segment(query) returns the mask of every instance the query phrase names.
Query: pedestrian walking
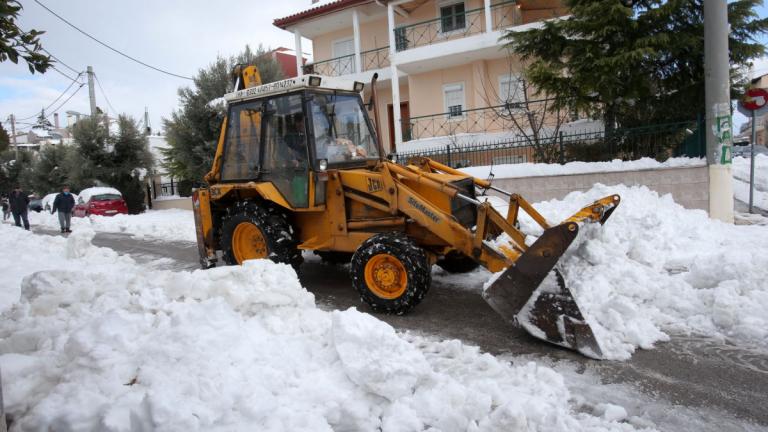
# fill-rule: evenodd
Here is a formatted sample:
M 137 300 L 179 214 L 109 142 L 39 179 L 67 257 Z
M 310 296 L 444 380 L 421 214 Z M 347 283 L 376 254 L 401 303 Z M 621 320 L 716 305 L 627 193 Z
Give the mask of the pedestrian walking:
M 29 198 L 26 193 L 22 190 L 20 185 L 16 185 L 9 196 L 9 201 L 11 212 L 13 216 L 15 224 L 18 228 L 22 226 L 21 222 L 23 221 L 24 229 L 29 230 L 28 212 Z
M 58 217 L 62 233 L 71 233 L 70 225 L 72 213 L 75 203 L 74 198 L 70 192 L 69 186 L 65 185 L 60 193 L 55 198 L 52 206 L 51 213 L 52 214 L 58 211 Z
M 3 222 L 5 222 L 10 216 L 10 205 L 8 199 L 9 198 L 3 197 L 1 201 L 2 210 L 3 214 Z

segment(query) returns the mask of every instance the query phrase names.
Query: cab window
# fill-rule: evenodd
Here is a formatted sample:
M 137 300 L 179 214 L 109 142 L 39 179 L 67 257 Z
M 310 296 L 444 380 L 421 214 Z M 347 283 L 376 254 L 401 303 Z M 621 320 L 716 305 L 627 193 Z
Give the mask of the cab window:
M 263 101 L 253 101 L 232 106 L 229 111 L 222 166 L 222 180 L 243 180 L 255 178 L 259 173 L 260 138 Z
M 375 138 L 371 130 L 364 110 L 358 95 L 328 94 L 315 94 L 310 103 L 317 160 L 326 159 L 331 164 L 370 159 L 378 159 L 379 156 Z

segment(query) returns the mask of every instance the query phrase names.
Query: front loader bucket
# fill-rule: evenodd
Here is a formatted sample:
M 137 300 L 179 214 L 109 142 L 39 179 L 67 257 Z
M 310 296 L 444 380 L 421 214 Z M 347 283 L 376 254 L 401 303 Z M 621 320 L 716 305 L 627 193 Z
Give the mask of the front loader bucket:
M 617 195 L 600 200 L 585 208 L 559 225 L 549 228 L 518 258 L 516 262 L 495 279 L 484 291 L 483 297 L 495 311 L 508 321 L 523 327 L 532 336 L 579 352 L 588 357 L 599 359 L 603 357 L 601 349 L 590 326 L 586 322 L 571 292 L 565 285 L 562 275 L 555 267 L 558 261 L 578 235 L 580 223 L 600 222 L 604 223 L 618 204 L 619 200 Z M 536 292 L 543 282 L 542 289 Z

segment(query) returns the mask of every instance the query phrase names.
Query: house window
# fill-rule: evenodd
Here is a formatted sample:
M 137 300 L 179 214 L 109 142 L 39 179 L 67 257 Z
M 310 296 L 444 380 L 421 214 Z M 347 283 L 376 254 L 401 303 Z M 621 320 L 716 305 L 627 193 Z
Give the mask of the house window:
M 445 112 L 448 113 L 448 118 L 458 118 L 463 117 L 465 95 L 464 94 L 464 86 L 462 82 L 457 84 L 444 85 L 443 90 L 444 94 Z
M 354 50 L 354 43 L 353 39 L 341 39 L 333 42 L 332 49 L 333 56 L 335 60 L 332 66 L 334 70 L 332 71 L 331 76 L 337 76 L 355 73 Z
M 466 26 L 466 19 L 464 2 L 460 2 L 451 4 L 440 7 L 441 28 L 441 32 L 445 33 L 464 29 Z
M 503 75 L 499 77 L 499 94 L 500 102 L 505 104 L 508 103 L 512 104 L 517 103 L 525 102 L 525 85 L 523 80 L 517 75 Z

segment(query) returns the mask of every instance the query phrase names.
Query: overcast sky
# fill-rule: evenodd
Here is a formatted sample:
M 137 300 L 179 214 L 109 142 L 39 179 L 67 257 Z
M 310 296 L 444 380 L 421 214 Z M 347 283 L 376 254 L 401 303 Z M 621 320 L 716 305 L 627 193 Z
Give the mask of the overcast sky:
M 310 7 L 312 0 L 233 0 L 218 2 L 207 0 L 170 0 L 150 1 L 40 0 L 47 6 L 80 28 L 120 50 L 147 63 L 180 75 L 191 76 L 214 60 L 218 54 L 225 56 L 237 53 L 246 45 L 285 46 L 293 49 L 293 35 L 273 26 L 272 20 Z M 145 105 L 149 109 L 151 126 L 157 131 L 161 126 L 161 119 L 177 107 L 177 89 L 192 82 L 171 77 L 146 68 L 120 56 L 84 36 L 62 22 L 31 0 L 20 0 L 24 7 L 19 22 L 24 30 L 35 29 L 47 31 L 41 38 L 44 47 L 66 64 L 79 71 L 91 64 L 110 102 L 119 113 L 127 113 L 139 119 L 143 114 Z M 58 97 L 71 81 L 52 70 L 43 75 L 30 74 L 25 64 L 15 65 L 7 61 L 0 64 L 0 117 L 4 120 L 13 112 L 18 119 L 34 115 Z M 89 113 L 87 86 L 84 86 L 59 113 L 65 123 L 65 111 L 72 110 Z M 97 105 L 111 112 L 98 85 L 96 91 Z M 63 72 L 76 75 L 62 65 L 55 65 Z M 305 41 L 305 52 L 311 46 Z
M 241 50 L 246 44 L 293 47 L 293 35 L 273 26 L 272 20 L 310 7 L 312 0 L 232 0 L 221 2 L 206 0 L 133 0 L 129 1 L 41 0 L 48 7 L 101 40 L 147 63 L 180 75 L 192 76 L 201 68 L 212 62 L 218 54 L 229 56 Z M 24 30 L 35 29 L 47 31 L 42 37 L 43 46 L 66 64 L 79 71 L 92 65 L 114 110 L 141 118 L 145 106 L 149 108 L 151 125 L 155 131 L 161 128 L 161 120 L 177 107 L 177 88 L 191 84 L 187 80 L 171 77 L 143 67 L 110 51 L 64 24 L 31 0 L 21 0 L 24 7 L 19 22 Z M 0 118 L 4 121 L 11 112 L 18 118 L 33 116 L 59 96 L 71 82 L 52 70 L 44 75 L 28 73 L 26 65 L 14 65 L 7 61 L 0 64 Z M 86 85 L 59 111 L 63 125 L 67 109 L 89 113 Z M 114 114 L 97 85 L 97 105 Z M 756 68 L 759 72 L 768 73 L 768 61 L 761 60 Z M 65 73 L 75 74 L 62 65 L 56 66 Z M 311 50 L 311 45 L 305 40 L 304 51 Z M 760 12 L 764 16 L 767 10 L 764 6 Z

